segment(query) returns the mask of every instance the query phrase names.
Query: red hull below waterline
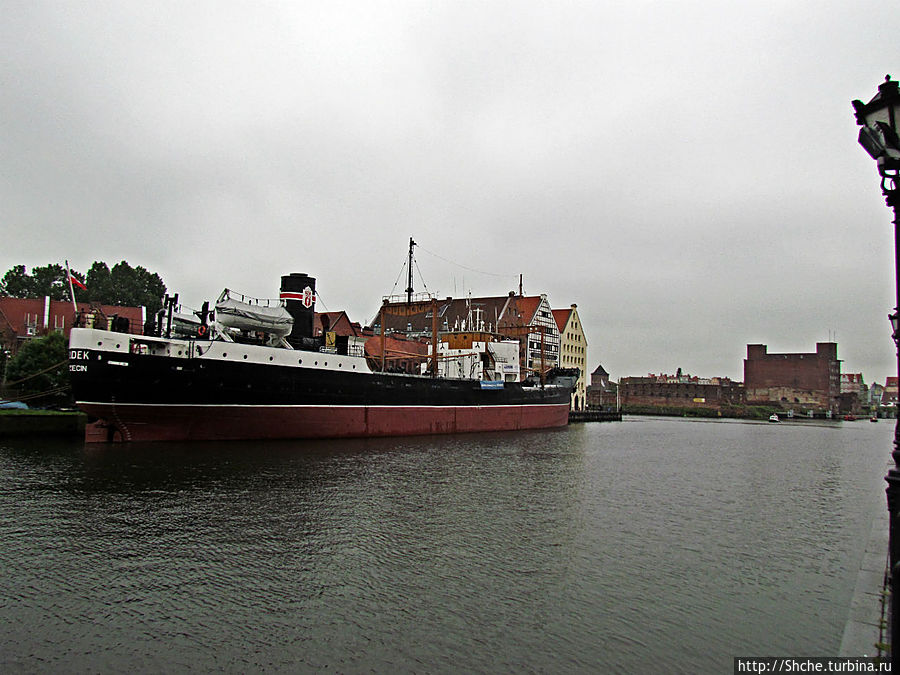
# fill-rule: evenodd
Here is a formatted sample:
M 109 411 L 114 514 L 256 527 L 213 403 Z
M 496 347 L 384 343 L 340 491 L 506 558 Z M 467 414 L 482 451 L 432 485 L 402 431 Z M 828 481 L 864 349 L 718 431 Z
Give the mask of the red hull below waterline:
M 550 404 L 477 406 L 276 406 L 208 405 L 163 405 L 79 402 L 78 407 L 101 420 L 88 425 L 85 438 L 89 442 L 144 441 L 175 441 L 381 437 L 551 428 L 565 426 L 568 422 L 569 404 Z

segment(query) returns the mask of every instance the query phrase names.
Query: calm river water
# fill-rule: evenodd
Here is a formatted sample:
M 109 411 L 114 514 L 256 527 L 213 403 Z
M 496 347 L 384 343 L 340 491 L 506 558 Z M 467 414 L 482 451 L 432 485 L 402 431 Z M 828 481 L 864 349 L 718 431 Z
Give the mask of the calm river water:
M 773 424 L 630 417 L 621 423 L 574 425 L 558 431 L 356 441 L 95 446 L 72 442 L 0 439 L 0 665 L 4 672 L 316 671 L 321 672 L 731 672 L 733 655 L 836 655 L 873 515 L 884 507 L 884 482 L 894 422 Z

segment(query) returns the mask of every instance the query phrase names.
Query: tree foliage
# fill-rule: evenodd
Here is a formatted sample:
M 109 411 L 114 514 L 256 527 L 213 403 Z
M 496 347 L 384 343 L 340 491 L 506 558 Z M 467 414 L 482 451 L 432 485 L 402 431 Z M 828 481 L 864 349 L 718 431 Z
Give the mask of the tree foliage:
M 7 385 L 21 392 L 49 392 L 69 388 L 68 369 L 66 363 L 68 353 L 66 337 L 61 332 L 53 332 L 44 337 L 27 340 L 12 359 L 8 362 L 5 375 Z M 50 395 L 51 399 L 65 399 L 65 394 Z
M 7 271 L 0 283 L 0 294 L 20 298 L 29 298 L 50 296 L 53 300 L 65 300 L 69 299 L 68 285 L 64 267 L 58 264 L 50 264 L 45 266 L 33 268 L 32 274 L 28 274 L 24 265 L 17 265 Z
M 95 261 L 86 276 L 75 270 L 71 270 L 73 276 L 85 284 L 87 290 L 74 286 L 76 301 L 123 306 L 145 306 L 151 314 L 161 308 L 166 286 L 159 275 L 139 266 L 133 268 L 124 260 L 109 268 L 105 262 Z M 69 287 L 65 269 L 56 263 L 41 267 L 34 267 L 30 276 L 24 265 L 18 265 L 8 270 L 0 282 L 0 294 L 20 298 L 36 298 L 48 296 L 55 300 L 70 300 Z
M 0 283 L 0 291 L 6 296 L 19 298 L 28 297 L 30 292 L 29 283 L 29 279 L 24 265 L 17 265 L 7 271 Z

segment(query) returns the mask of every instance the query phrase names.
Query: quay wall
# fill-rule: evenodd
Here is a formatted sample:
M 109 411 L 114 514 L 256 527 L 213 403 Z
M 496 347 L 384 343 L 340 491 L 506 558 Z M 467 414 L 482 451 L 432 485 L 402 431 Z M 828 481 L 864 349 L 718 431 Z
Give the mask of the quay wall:
M 593 410 L 589 409 L 581 411 L 570 411 L 569 416 L 569 423 L 595 422 L 612 421 L 622 421 L 622 412 L 606 410 Z
M 79 436 L 83 438 L 85 431 L 86 415 L 79 412 L 65 412 L 26 410 L 0 411 L 0 438 L 7 437 L 40 436 Z

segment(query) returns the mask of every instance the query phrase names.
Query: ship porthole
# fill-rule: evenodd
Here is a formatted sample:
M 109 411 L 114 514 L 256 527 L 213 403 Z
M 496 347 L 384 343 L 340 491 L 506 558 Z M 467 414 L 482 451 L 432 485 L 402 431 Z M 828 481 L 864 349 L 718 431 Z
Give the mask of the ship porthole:
M 315 361 L 314 364 L 315 365 L 317 366 L 318 365 L 318 361 Z
M 298 364 L 301 365 L 302 365 L 302 359 L 298 359 Z
M 223 358 L 227 357 L 227 353 L 225 352 L 223 352 L 222 355 Z
M 247 356 L 249 355 L 245 354 L 244 353 L 243 357 L 245 360 L 249 357 Z
M 274 357 L 272 356 L 270 356 L 269 359 L 269 361 L 273 361 Z

